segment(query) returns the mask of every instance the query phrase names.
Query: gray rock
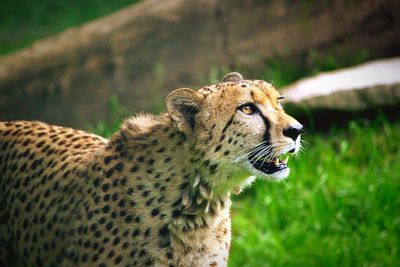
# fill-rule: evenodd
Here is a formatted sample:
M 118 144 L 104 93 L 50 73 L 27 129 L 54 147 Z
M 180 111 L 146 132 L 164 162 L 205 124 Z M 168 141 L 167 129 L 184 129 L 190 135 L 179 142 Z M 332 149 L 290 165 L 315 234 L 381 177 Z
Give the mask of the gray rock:
M 283 89 L 281 93 L 285 96 L 287 105 L 308 109 L 326 109 L 348 111 L 358 111 L 377 107 L 396 106 L 400 104 L 400 58 L 388 59 L 373 61 L 354 67 L 319 74 L 315 76 L 301 80 Z

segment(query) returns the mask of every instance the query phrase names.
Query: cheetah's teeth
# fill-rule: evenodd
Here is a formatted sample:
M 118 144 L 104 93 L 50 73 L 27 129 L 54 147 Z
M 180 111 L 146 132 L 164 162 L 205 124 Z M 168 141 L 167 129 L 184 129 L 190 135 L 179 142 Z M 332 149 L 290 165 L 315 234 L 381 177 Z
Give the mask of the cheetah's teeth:
M 289 155 L 287 155 L 285 159 L 284 159 L 281 161 L 285 164 L 287 164 L 287 163 L 289 159 Z
M 275 158 L 274 162 L 276 166 L 279 166 L 279 158 Z

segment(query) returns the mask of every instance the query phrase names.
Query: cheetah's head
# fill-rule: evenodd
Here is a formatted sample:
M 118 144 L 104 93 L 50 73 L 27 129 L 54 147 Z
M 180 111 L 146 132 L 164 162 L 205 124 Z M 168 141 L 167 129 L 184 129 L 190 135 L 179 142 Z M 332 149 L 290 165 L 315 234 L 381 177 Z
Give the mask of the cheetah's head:
M 303 126 L 297 121 L 285 113 L 280 103 L 282 98 L 272 85 L 262 80 L 244 80 L 239 73 L 230 73 L 220 83 L 205 87 L 196 91 L 189 89 L 177 89 L 167 96 L 167 109 L 179 130 L 192 137 L 198 149 L 205 151 L 205 156 L 213 161 L 223 172 L 235 171 L 239 168 L 248 170 L 250 174 L 269 179 L 282 180 L 288 176 L 290 170 L 287 164 L 288 153 L 298 153 L 300 146 L 300 136 Z

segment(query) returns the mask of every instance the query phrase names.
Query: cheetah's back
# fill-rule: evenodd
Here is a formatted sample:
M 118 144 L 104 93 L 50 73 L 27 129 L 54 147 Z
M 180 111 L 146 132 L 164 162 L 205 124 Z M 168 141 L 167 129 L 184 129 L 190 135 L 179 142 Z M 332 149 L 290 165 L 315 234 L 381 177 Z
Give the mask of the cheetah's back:
M 74 208 L 65 203 L 78 203 L 77 196 L 73 194 L 73 190 L 78 190 L 83 178 L 78 175 L 79 167 L 98 150 L 105 145 L 106 140 L 91 134 L 68 128 L 53 126 L 38 122 L 15 121 L 17 122 L 0 122 L 0 266 L 20 265 L 15 259 L 21 259 L 25 264 L 42 266 L 44 262 L 55 262 L 62 255 L 64 246 L 62 241 L 68 233 L 66 225 L 74 214 Z M 49 236 L 55 236 L 58 240 L 49 240 Z M 17 256 L 13 251 L 20 251 Z

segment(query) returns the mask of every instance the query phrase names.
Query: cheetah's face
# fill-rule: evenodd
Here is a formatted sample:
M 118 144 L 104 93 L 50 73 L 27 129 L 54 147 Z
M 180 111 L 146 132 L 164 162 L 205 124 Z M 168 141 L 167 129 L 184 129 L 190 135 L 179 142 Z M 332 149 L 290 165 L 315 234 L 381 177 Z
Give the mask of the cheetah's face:
M 202 88 L 196 92 L 189 89 L 179 89 L 181 97 L 179 101 L 175 97 L 174 106 L 168 108 L 171 115 L 178 105 L 185 106 L 184 124 L 180 128 L 189 133 L 195 138 L 198 145 L 203 148 L 209 158 L 213 158 L 227 169 L 235 169 L 231 167 L 245 167 L 252 173 L 262 177 L 280 180 L 286 178 L 289 174 L 289 168 L 287 164 L 288 153 L 297 153 L 300 148 L 300 134 L 303 126 L 293 118 L 285 113 L 280 103 L 281 97 L 271 84 L 258 80 L 245 80 L 237 73 L 233 73 L 226 76 L 222 83 Z M 168 99 L 173 99 L 172 92 Z

